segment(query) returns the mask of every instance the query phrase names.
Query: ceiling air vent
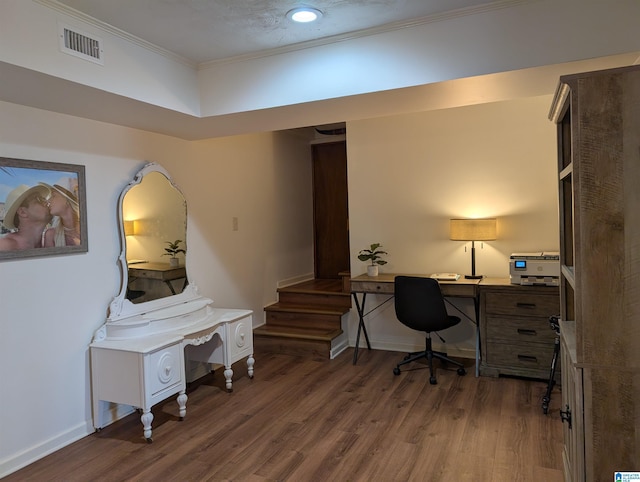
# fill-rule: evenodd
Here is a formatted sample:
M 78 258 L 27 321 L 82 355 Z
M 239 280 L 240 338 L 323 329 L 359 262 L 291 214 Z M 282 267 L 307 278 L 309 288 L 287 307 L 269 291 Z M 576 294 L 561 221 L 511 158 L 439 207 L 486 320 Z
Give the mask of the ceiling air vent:
M 60 45 L 61 51 L 68 54 L 103 65 L 103 51 L 101 47 L 102 42 L 100 38 L 94 36 L 90 36 L 76 29 L 69 28 L 68 26 L 60 25 L 59 29 Z

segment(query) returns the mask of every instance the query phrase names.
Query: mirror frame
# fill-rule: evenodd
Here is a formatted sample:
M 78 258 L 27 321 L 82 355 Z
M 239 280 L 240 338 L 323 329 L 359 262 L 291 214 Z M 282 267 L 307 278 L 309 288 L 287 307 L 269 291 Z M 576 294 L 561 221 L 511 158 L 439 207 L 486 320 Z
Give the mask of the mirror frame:
M 121 248 L 118 262 L 121 278 L 121 284 L 119 292 L 110 303 L 107 321 L 116 321 L 144 314 L 156 310 L 191 301 L 200 297 L 197 288 L 189 278 L 187 269 L 187 276 L 188 284 L 181 293 L 153 300 L 135 304 L 126 298 L 127 287 L 129 282 L 128 267 L 126 256 L 126 241 L 123 216 L 123 204 L 126 194 L 134 187 L 140 184 L 146 175 L 153 172 L 161 173 L 169 182 L 185 199 L 185 210 L 186 212 L 186 199 L 183 192 L 174 182 L 166 169 L 154 162 L 149 162 L 136 174 L 131 182 L 124 188 L 119 196 L 117 214 Z M 188 214 L 185 212 L 186 218 L 185 232 L 188 225 Z M 185 269 L 187 263 L 185 255 Z

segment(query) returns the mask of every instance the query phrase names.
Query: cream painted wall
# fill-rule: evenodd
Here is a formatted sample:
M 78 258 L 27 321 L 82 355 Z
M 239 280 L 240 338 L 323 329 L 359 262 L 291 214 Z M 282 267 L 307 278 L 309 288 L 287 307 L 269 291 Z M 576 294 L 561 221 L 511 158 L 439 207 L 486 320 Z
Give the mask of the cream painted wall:
M 558 250 L 558 217 L 556 175 L 555 126 L 546 118 L 552 97 L 542 96 L 527 99 L 358 121 L 347 123 L 351 266 L 352 276 L 366 271 L 365 264 L 356 259 L 358 251 L 380 241 L 389 253 L 388 264 L 381 268 L 387 272 L 429 274 L 435 272 L 470 273 L 470 253 L 464 250 L 471 244 L 448 240 L 449 219 L 453 217 L 498 217 L 498 240 L 484 243 L 484 250 L 476 246 L 476 266 L 479 273 L 494 277 L 508 277 L 508 257 L 514 251 Z M 413 350 L 424 346 L 423 336 L 401 326 L 395 318 L 393 304 L 389 302 L 384 308 L 370 315 L 367 321 L 368 333 L 374 348 Z M 446 338 L 451 352 L 458 351 L 471 357 L 475 341 L 473 326 L 466 322 L 452 329 Z M 354 345 L 357 319 L 352 309 L 349 327 L 350 344 Z M 455 303 L 467 314 L 472 315 L 472 306 L 459 300 Z M 386 298 L 373 296 L 369 301 L 371 307 Z
M 166 165 L 186 195 L 190 222 L 188 237 L 190 250 L 199 253 L 198 259 L 190 255 L 187 269 L 204 293 L 209 293 L 219 307 L 222 302 L 227 308 L 244 307 L 255 310 L 254 325 L 262 323 L 264 305 L 277 301 L 275 290 L 278 282 L 313 272 L 312 210 L 310 150 L 307 142 L 291 134 L 282 132 L 229 137 L 195 142 L 191 145 L 191 160 L 189 170 L 185 170 L 183 160 L 176 159 Z M 233 231 L 233 217 L 238 219 L 238 231 Z
M 86 165 L 89 252 L 85 254 L 1 262 L 0 377 L 4 386 L 0 398 L 0 477 L 92 432 L 88 346 L 96 329 L 104 322 L 110 301 L 119 290 L 120 279 L 116 261 L 120 250 L 116 211 L 119 193 L 147 161 L 157 161 L 171 173 L 187 199 L 189 214 L 188 241 L 189 250 L 188 273 L 205 295 L 214 299 L 217 306 L 254 309 L 254 323 L 262 323 L 264 303 L 274 300 L 278 280 L 312 271 L 311 209 L 309 148 L 292 135 L 268 133 L 192 143 L 165 136 L 0 102 L 0 156 Z M 231 216 L 239 217 L 239 231 L 232 231 Z

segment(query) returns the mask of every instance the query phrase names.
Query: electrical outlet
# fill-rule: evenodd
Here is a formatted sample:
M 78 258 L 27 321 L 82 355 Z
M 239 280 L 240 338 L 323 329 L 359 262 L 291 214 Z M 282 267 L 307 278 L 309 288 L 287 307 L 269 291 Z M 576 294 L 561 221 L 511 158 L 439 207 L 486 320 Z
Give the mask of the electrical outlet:
M 238 217 L 232 217 L 232 231 L 238 231 Z

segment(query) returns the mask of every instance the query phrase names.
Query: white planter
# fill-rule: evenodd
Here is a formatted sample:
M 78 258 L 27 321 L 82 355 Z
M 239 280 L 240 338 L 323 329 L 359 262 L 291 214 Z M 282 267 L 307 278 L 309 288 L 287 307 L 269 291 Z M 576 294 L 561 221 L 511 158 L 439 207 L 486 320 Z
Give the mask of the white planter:
M 170 266 L 173 267 L 178 267 L 179 265 L 179 259 L 177 258 L 169 258 Z
M 368 276 L 373 277 L 378 276 L 379 272 L 379 266 L 377 265 L 368 265 L 367 268 L 367 272 Z

